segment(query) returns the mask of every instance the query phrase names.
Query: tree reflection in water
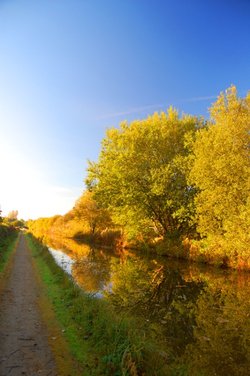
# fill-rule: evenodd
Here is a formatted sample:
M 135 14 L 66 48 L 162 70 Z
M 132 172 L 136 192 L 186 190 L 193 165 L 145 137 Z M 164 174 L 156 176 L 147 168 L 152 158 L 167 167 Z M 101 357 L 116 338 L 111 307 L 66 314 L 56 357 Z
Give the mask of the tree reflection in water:
M 170 269 L 153 260 L 149 264 L 139 259 L 130 260 L 129 259 L 126 263 L 113 265 L 112 292 L 107 294 L 110 301 L 119 311 L 129 310 L 131 314 L 135 314 L 148 322 L 148 330 L 152 330 L 155 336 L 164 337 L 172 349 L 175 354 L 181 354 L 188 343 L 193 340 L 193 328 L 195 324 L 195 318 L 193 313 L 196 300 L 204 286 L 204 282 L 200 281 L 186 281 L 178 271 Z
M 156 341 L 161 344 L 163 350 L 168 354 L 169 374 L 174 375 L 206 376 L 215 375 L 234 375 L 245 376 L 249 375 L 250 365 L 250 283 L 250 275 L 229 271 L 216 271 L 210 268 L 196 266 L 155 257 L 145 257 L 145 255 L 125 252 L 120 255 L 112 251 L 92 249 L 86 246 L 67 241 L 66 252 L 76 260 L 72 269 L 72 274 L 78 285 L 87 292 L 94 293 L 98 292 L 115 307 L 118 315 L 122 316 L 125 314 L 138 318 L 138 324 Z
M 186 360 L 189 365 L 189 373 L 195 375 L 237 375 L 246 376 L 250 374 L 250 311 L 249 288 L 249 278 L 247 278 L 243 284 L 237 285 L 237 277 L 234 286 L 230 285 L 224 281 L 211 282 L 204 290 L 197 300 L 195 311 L 196 325 L 194 332 L 194 343 L 186 348 Z
M 234 272 L 217 272 L 210 269 L 202 273 L 197 269 L 191 267 L 181 271 L 178 267 L 174 269 L 158 264 L 155 260 L 155 268 L 139 259 L 131 260 L 113 267 L 113 289 L 109 297 L 110 301 L 116 306 L 118 310 L 128 309 L 131 313 L 148 320 L 148 329 L 155 333 L 155 337 L 165 338 L 167 347 L 171 349 L 175 359 L 175 364 L 185 364 L 186 374 L 191 375 L 240 375 L 245 376 L 249 375 L 250 365 L 250 302 L 249 298 L 250 288 L 250 276 L 246 274 L 238 274 Z
M 78 285 L 85 291 L 89 293 L 102 293 L 109 285 L 110 277 L 111 273 L 110 268 L 110 262 L 109 257 L 106 256 L 104 252 L 96 250 L 91 248 L 89 253 L 87 257 L 78 258 L 72 269 L 72 277 L 76 280 Z

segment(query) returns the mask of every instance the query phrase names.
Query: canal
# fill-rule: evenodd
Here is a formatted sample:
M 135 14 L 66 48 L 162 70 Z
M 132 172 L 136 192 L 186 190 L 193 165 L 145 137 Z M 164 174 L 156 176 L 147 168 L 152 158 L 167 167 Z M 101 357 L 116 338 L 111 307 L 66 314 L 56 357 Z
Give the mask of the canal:
M 104 299 L 115 308 L 117 315 L 129 314 L 145 324 L 154 339 L 162 344 L 162 351 L 171 349 L 175 359 L 179 359 L 181 364 L 187 364 L 193 375 L 240 375 L 244 376 L 250 374 L 250 273 L 239 272 L 231 270 L 217 270 L 211 267 L 198 265 L 138 252 L 130 251 L 120 251 L 104 249 L 96 249 L 69 239 L 64 239 L 63 243 L 53 240 L 48 241 L 49 250 L 55 260 L 84 292 L 89 294 L 98 299 Z

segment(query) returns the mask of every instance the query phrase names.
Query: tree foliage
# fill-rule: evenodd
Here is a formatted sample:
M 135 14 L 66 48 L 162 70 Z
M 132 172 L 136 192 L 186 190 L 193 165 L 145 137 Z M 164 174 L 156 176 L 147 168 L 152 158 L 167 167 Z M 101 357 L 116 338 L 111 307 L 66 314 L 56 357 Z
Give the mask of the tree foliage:
M 178 112 L 170 107 L 168 113 L 155 114 L 144 120 L 135 121 L 130 124 L 123 122 L 118 129 L 113 128 L 108 131 L 102 143 L 102 148 L 98 162 L 89 164 L 87 183 L 89 189 L 93 190 L 97 201 L 112 211 L 115 222 L 124 225 L 131 233 L 146 230 L 153 229 L 155 234 L 166 236 L 180 235 L 190 230 L 190 222 L 193 212 L 193 206 L 194 190 L 187 184 L 188 156 L 188 149 L 186 145 L 186 138 L 195 132 L 201 126 L 201 121 L 195 117 L 187 116 L 179 117 Z
M 89 191 L 85 191 L 81 197 L 77 200 L 73 210 L 73 214 L 76 219 L 83 222 L 87 224 L 92 235 L 99 231 L 103 230 L 109 226 L 111 226 L 111 219 L 109 214 L 107 210 L 100 207 L 97 202 L 93 198 L 93 193 Z
M 199 192 L 195 200 L 197 214 L 198 230 L 201 235 L 217 241 L 217 246 L 219 246 L 219 241 L 224 239 L 226 241 L 223 247 L 226 248 L 226 243 L 235 252 L 243 248 L 249 252 L 250 204 L 250 157 L 249 153 L 250 145 L 250 94 L 246 98 L 240 99 L 237 95 L 236 87 L 230 87 L 225 94 L 221 94 L 216 102 L 210 110 L 212 123 L 207 129 L 200 130 L 197 134 L 196 140 L 193 147 L 194 159 L 193 167 L 190 175 L 192 183 L 198 188 Z
M 117 128 L 110 128 L 102 142 L 101 151 L 97 162 L 90 162 L 86 182 L 88 189 L 79 199 L 72 210 L 64 216 L 41 219 L 29 224 L 38 235 L 44 232 L 52 234 L 71 236 L 84 234 L 104 242 L 105 235 L 109 244 L 121 244 L 127 241 L 131 245 L 131 239 L 141 242 L 158 242 L 157 247 L 159 252 L 211 263 L 250 268 L 250 254 L 249 250 L 250 238 L 250 154 L 250 93 L 244 98 L 238 98 L 236 88 L 233 86 L 221 94 L 211 108 L 209 120 L 186 115 L 181 116 L 171 107 L 167 113 L 156 113 L 143 120 L 137 120 L 130 123 L 124 122 Z

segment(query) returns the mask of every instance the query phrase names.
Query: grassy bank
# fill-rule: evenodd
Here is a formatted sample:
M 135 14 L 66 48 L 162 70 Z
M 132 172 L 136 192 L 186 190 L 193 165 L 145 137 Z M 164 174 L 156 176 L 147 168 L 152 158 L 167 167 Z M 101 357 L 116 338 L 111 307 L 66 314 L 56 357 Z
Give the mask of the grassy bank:
M 15 248 L 18 236 L 18 232 L 13 228 L 11 228 L 7 226 L 1 225 L 0 228 L 0 277 L 2 273 L 3 273 L 12 253 Z
M 123 315 L 118 317 L 112 307 L 103 300 L 94 298 L 82 292 L 55 263 L 47 248 L 35 239 L 32 235 L 28 235 L 28 242 L 46 290 L 47 295 L 53 307 L 57 319 L 73 356 L 78 362 L 82 370 L 82 375 L 167 375 L 166 362 L 167 354 L 162 352 L 159 344 L 162 340 L 158 337 L 156 345 L 146 323 L 139 322 Z
M 250 264 L 249 243 L 246 244 L 245 250 L 238 250 L 236 239 L 235 242 L 235 247 L 233 248 L 230 243 L 228 243 L 218 237 L 218 239 L 209 242 L 207 239 L 195 240 L 191 240 L 187 238 L 183 240 L 176 239 L 164 239 L 153 246 L 152 251 L 157 253 L 159 255 L 169 257 L 176 259 L 180 259 L 195 263 L 211 265 L 217 268 L 227 268 L 248 271 L 250 271 Z
M 249 242 L 245 240 L 245 248 L 241 247 L 237 248 L 237 239 L 234 239 L 233 243 L 218 236 L 216 239 L 195 239 L 172 237 L 174 238 L 161 238 L 153 241 L 152 239 L 147 241 L 137 240 L 129 241 L 122 237 L 120 232 L 108 231 L 104 235 L 97 234 L 93 236 L 89 234 L 79 233 L 74 236 L 73 240 L 80 244 L 86 244 L 98 248 L 127 249 L 155 254 L 175 259 L 179 259 L 194 263 L 211 265 L 217 268 L 225 268 L 250 271 L 250 263 Z

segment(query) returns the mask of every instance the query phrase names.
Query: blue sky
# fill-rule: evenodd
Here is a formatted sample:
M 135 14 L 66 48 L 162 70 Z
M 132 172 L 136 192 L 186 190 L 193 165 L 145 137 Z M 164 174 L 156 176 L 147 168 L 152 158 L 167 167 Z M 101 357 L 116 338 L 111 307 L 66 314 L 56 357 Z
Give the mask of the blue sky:
M 158 110 L 166 110 L 170 104 L 187 113 L 209 116 L 207 110 L 218 94 L 234 83 L 237 87 L 240 95 L 244 96 L 250 87 L 250 0 L 219 0 L 215 1 L 183 0 L 53 0 L 0 0 L 0 203 L 4 214 L 13 209 L 19 210 L 20 217 L 26 218 L 62 214 L 69 210 L 83 190 L 87 159 L 96 160 L 100 149 L 100 142 L 109 126 L 117 126 L 121 121 L 142 118 Z

